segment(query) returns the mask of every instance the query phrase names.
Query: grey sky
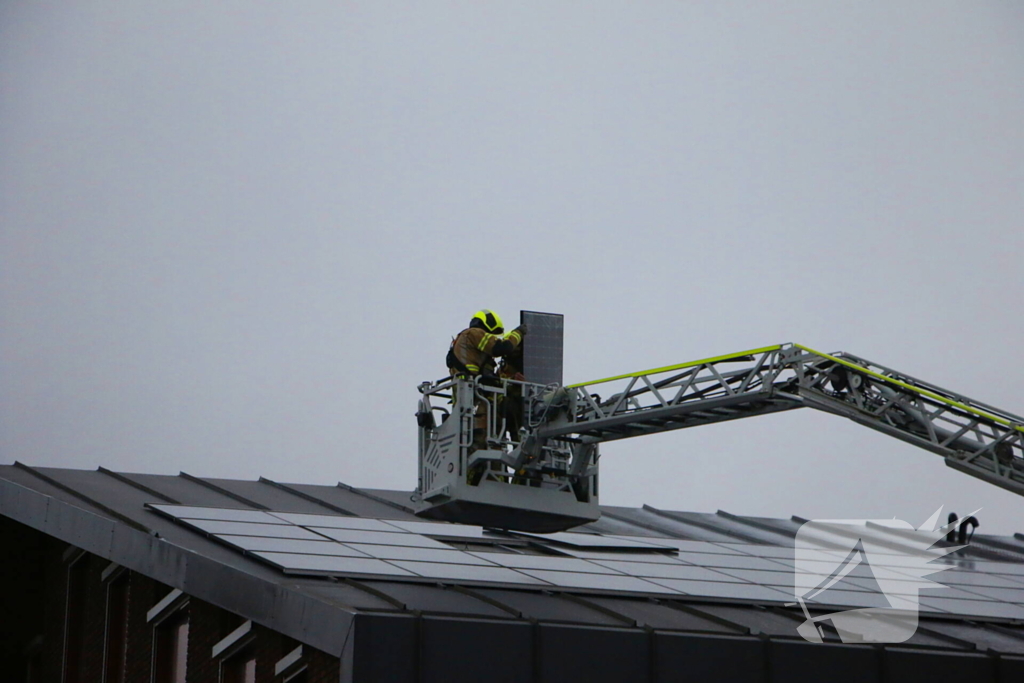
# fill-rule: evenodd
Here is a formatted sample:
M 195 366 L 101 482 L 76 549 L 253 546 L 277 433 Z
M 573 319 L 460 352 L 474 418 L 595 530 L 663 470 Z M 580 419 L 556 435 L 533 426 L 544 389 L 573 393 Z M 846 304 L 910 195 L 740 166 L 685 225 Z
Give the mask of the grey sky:
M 852 352 L 1017 413 L 1024 412 L 1021 303 L 1024 292 L 1024 8 L 1015 2 L 706 2 L 588 3 L 547 1 L 498 3 L 178 2 L 0 3 L 0 462 L 296 481 L 410 489 L 415 485 L 415 384 L 442 375 L 446 345 L 479 307 L 494 308 L 513 321 L 522 307 L 566 314 L 566 380 L 579 381 L 784 341 Z M 940 503 L 963 514 L 981 506 L 982 532 L 1024 531 L 1024 500 L 944 467 L 940 458 L 835 417 L 797 412 L 610 444 L 604 447 L 602 503 L 774 516 L 899 517 L 920 524 Z

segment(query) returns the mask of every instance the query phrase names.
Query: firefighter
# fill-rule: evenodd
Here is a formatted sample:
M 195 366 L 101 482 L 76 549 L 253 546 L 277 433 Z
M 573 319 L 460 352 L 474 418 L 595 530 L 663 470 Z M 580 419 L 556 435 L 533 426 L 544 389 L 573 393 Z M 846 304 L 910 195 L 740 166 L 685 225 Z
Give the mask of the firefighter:
M 513 442 L 521 439 L 520 429 L 523 424 L 523 385 L 510 383 L 506 387 L 506 393 L 501 408 L 505 421 L 507 431 Z M 504 380 L 526 381 L 523 373 L 524 365 L 522 349 L 521 345 L 503 357 L 498 370 L 499 377 Z M 528 476 L 524 470 L 518 470 L 512 480 L 513 484 L 536 486 L 540 485 L 539 477 Z
M 520 437 L 520 428 L 522 424 L 523 410 L 522 385 L 516 384 L 508 384 L 503 408 L 508 434 L 513 441 L 518 441 Z M 521 345 L 503 357 L 498 370 L 498 376 L 503 380 L 524 381 L 523 366 L 523 349 Z
M 525 325 L 520 326 L 505 336 L 502 320 L 495 312 L 485 309 L 477 312 L 471 319 L 469 326 L 453 339 L 446 360 L 452 376 L 496 378 L 496 358 L 510 354 L 518 348 L 527 330 Z M 488 402 L 477 396 L 474 423 L 473 450 L 485 448 L 487 439 L 487 418 Z M 482 470 L 469 473 L 470 484 L 477 484 L 482 474 Z
M 452 375 L 459 375 L 492 377 L 496 376 L 496 365 L 495 358 L 508 355 L 518 347 L 526 333 L 526 326 L 522 325 L 503 337 L 504 330 L 501 318 L 490 310 L 484 309 L 476 313 L 472 318 L 468 327 L 457 335 L 452 342 L 447 359 L 447 364 Z

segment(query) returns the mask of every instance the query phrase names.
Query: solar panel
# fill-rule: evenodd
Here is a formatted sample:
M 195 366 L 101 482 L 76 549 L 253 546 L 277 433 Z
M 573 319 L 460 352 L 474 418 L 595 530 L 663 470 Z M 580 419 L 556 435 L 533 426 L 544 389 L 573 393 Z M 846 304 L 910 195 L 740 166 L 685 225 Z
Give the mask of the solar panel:
M 806 542 L 812 542 L 821 549 L 833 549 L 839 552 L 843 552 L 854 544 L 858 537 L 876 541 L 873 555 L 877 556 L 888 555 L 895 555 L 904 556 L 909 552 L 913 552 L 913 545 L 902 545 L 898 533 L 886 532 L 861 525 L 851 524 L 843 528 L 838 525 L 833 528 L 827 529 L 819 526 L 810 530 L 806 527 L 801 530 L 801 541 Z
M 847 580 L 858 587 L 864 587 L 864 582 L 870 582 L 872 590 L 878 590 L 876 579 L 872 566 L 862 563 L 854 567 L 847 575 Z M 801 560 L 801 567 L 802 571 L 814 571 L 823 576 L 828 576 L 839 566 L 843 565 L 842 561 L 832 562 L 822 562 L 810 560 Z M 889 577 L 891 581 L 906 582 L 914 581 L 914 576 L 910 573 L 894 567 L 890 570 L 895 573 L 898 578 Z M 788 571 L 791 577 L 795 571 L 793 562 L 787 562 L 776 557 L 773 561 L 780 564 L 786 562 L 787 567 L 781 567 L 782 571 Z M 931 578 L 945 584 L 949 582 L 944 577 L 948 574 L 943 572 Z M 886 566 L 879 563 L 872 562 L 873 566 L 881 567 Z
M 542 582 L 508 568 L 495 566 L 449 565 L 427 562 L 396 560 L 395 564 L 419 576 L 443 580 L 491 582 L 536 585 Z
M 794 547 L 790 546 L 775 546 L 751 544 L 731 544 L 717 543 L 715 544 L 735 551 L 739 553 L 753 556 L 773 558 L 780 558 L 792 560 L 795 552 Z
M 446 523 L 414 522 L 398 520 L 388 522 L 392 525 L 409 532 L 425 535 L 452 538 L 468 538 L 494 540 L 507 540 L 511 537 L 506 534 L 495 533 L 478 526 L 450 524 Z
M 847 608 L 888 607 L 892 606 L 889 600 L 880 592 L 843 590 L 831 588 L 811 600 L 805 600 L 809 609 L 821 609 L 827 606 Z
M 671 564 L 678 565 L 683 563 L 675 556 L 652 552 L 610 551 L 595 551 L 581 550 L 574 548 L 559 548 L 559 550 L 580 559 L 654 563 Z
M 822 576 L 829 576 L 837 567 L 842 566 L 842 562 L 831 562 L 801 561 L 801 571 L 814 571 Z M 848 580 L 859 579 L 872 582 L 872 586 L 877 590 L 877 586 L 871 566 L 862 563 L 855 566 L 847 575 Z M 764 571 L 787 573 L 791 578 L 795 572 L 794 564 L 778 558 L 773 558 L 771 568 L 765 567 Z M 897 573 L 904 579 L 893 579 L 910 581 L 912 577 L 904 573 Z M 788 585 L 792 585 L 792 578 L 790 580 Z
M 666 595 L 684 594 L 701 597 L 779 602 L 792 602 L 794 549 L 784 547 L 565 532 L 551 534 L 505 533 L 472 526 L 312 514 L 190 506 L 150 505 L 152 509 L 292 574 L 400 577 L 446 582 L 468 582 L 600 591 L 607 590 Z M 920 593 L 922 610 L 972 617 L 1024 619 L 1024 565 L 996 562 L 955 560 L 953 568 L 930 577 L 949 588 L 925 589 Z M 860 564 L 844 580 L 809 602 L 841 608 L 887 606 L 870 566 Z M 563 555 L 544 555 L 456 550 L 430 536 L 482 543 L 529 543 L 545 546 Z M 895 595 L 917 593 L 913 577 L 900 568 L 895 558 L 873 557 L 874 567 L 890 566 L 907 579 L 886 585 Z M 847 554 L 839 550 L 807 564 L 807 568 L 829 573 Z
M 691 542 L 674 539 L 668 539 L 659 537 L 633 536 L 617 534 L 613 535 L 605 535 L 603 534 L 599 537 L 606 540 L 611 539 L 616 539 L 623 542 L 623 545 L 617 547 L 644 549 L 651 547 L 659 549 L 676 549 L 679 544 L 697 543 L 704 545 L 702 542 Z M 610 547 L 606 543 L 594 544 L 592 540 L 591 544 L 600 547 Z
M 189 525 L 211 534 L 222 535 L 241 535 L 280 538 L 285 538 L 315 540 L 324 540 L 323 537 L 303 528 L 291 525 L 263 524 L 243 522 L 196 520 L 181 520 Z
M 727 567 L 748 569 L 779 570 L 785 571 L 787 566 L 779 563 L 774 559 L 740 555 L 714 554 L 680 552 L 679 559 L 690 564 L 709 567 Z
M 839 551 L 823 550 L 815 549 L 813 555 L 805 554 L 801 556 L 801 565 L 805 566 L 807 562 L 819 562 L 830 563 L 834 566 L 842 564 L 850 554 L 850 550 Z M 917 566 L 913 556 L 903 555 L 872 554 L 870 562 L 872 566 L 887 567 L 898 569 L 909 566 Z M 930 562 L 936 569 L 944 567 L 956 567 L 960 563 Z
M 945 599 L 952 599 L 978 601 L 998 601 L 984 596 L 968 592 L 955 585 L 944 585 L 940 586 L 925 588 L 920 591 L 920 596 L 932 596 Z M 908 585 L 901 582 L 900 587 L 896 590 L 901 590 L 903 586 Z M 903 589 L 907 594 L 911 591 Z M 941 573 L 939 576 L 941 581 Z
M 452 550 L 449 546 L 421 535 L 409 533 L 397 533 L 359 530 L 341 529 L 317 528 L 317 532 L 340 542 L 364 543 L 369 544 L 435 548 L 443 550 Z
M 704 567 L 683 564 L 671 565 L 655 563 L 618 562 L 598 561 L 597 563 L 629 575 L 649 578 L 669 578 L 714 581 L 737 582 L 741 583 L 745 581 Z
M 524 569 L 522 572 L 536 578 L 562 588 L 579 588 L 636 592 L 649 593 L 666 593 L 664 588 L 639 578 L 621 575 L 597 574 Z
M 921 597 L 920 603 L 923 608 L 941 611 L 963 616 L 994 617 L 999 618 L 1024 619 L 1024 606 L 1014 604 L 985 601 L 961 600 L 932 597 Z
M 336 557 L 317 555 L 306 555 L 257 551 L 253 553 L 288 573 L 300 574 L 304 573 L 319 574 L 355 574 L 401 576 L 415 576 L 410 572 L 382 560 L 370 558 Z
M 975 570 L 990 573 L 1014 575 L 1024 581 L 1024 564 L 1018 564 L 1002 562 L 980 561 L 972 561 L 969 562 Z
M 1019 589 L 1024 588 L 1024 577 L 1006 574 L 992 574 L 988 576 L 1002 579 L 1009 583 L 1013 583 L 1015 588 Z
M 216 538 L 243 550 L 252 551 L 265 551 L 287 553 L 363 557 L 370 556 L 354 549 L 333 541 L 325 540 L 318 541 L 244 536 L 217 535 Z
M 523 372 L 528 381 L 540 384 L 562 384 L 563 346 L 563 316 L 559 314 L 527 311 L 521 311 L 520 316 L 521 322 L 528 325 L 529 331 L 523 342 Z
M 692 596 L 743 599 L 763 601 L 768 602 L 793 602 L 792 595 L 780 589 L 754 584 L 730 583 L 722 582 L 673 579 L 652 579 L 648 580 L 670 589 Z
M 621 537 L 574 533 L 570 532 L 560 532 L 548 534 L 535 534 L 523 532 L 514 532 L 518 536 L 524 536 L 544 541 L 567 545 L 579 548 L 590 548 L 594 549 L 611 548 L 617 548 L 655 551 L 656 550 L 671 550 L 671 546 L 664 545 L 657 542 L 661 539 L 652 539 L 637 537 Z
M 284 513 L 274 512 L 273 515 L 288 523 L 302 526 L 382 531 L 387 532 L 400 532 L 405 531 L 379 519 L 331 515 L 322 515 L 298 513 Z
M 557 571 L 563 571 L 591 573 L 615 574 L 620 573 L 613 569 L 591 562 L 574 558 L 538 555 L 530 555 L 491 553 L 471 553 L 477 556 L 506 567 L 517 568 L 546 569 Z
M 982 597 L 1004 602 L 1022 604 L 1024 604 L 1024 587 L 1017 589 L 982 586 L 965 586 L 961 584 L 960 586 L 963 591 L 971 594 L 977 596 L 975 599 Z
M 346 543 L 343 547 L 351 548 L 372 557 L 388 560 L 400 559 L 468 565 L 484 565 L 495 566 L 494 564 L 472 554 L 452 549 L 443 550 L 432 548 L 351 543 Z
M 1022 585 L 1003 575 L 988 574 L 980 572 L 969 572 L 957 570 L 948 570 L 930 577 L 947 585 L 982 586 L 1020 589 Z
M 725 545 L 702 541 L 660 538 L 647 539 L 654 542 L 661 546 L 671 547 L 679 551 L 702 553 L 739 555 L 740 552 Z
M 266 512 L 256 510 L 167 505 L 160 505 L 150 504 L 146 506 L 174 518 L 189 519 L 250 522 L 272 524 L 284 524 L 287 523 Z
M 794 585 L 794 575 L 792 571 L 772 571 L 752 569 L 732 568 L 716 568 L 717 572 L 749 582 L 765 585 L 781 587 L 787 590 L 792 590 Z

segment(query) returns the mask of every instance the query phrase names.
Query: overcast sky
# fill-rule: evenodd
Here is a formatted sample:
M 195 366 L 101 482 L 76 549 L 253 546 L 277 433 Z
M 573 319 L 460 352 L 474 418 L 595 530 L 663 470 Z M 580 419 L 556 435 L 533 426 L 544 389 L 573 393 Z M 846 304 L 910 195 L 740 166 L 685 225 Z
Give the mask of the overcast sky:
M 829 351 L 845 350 L 1011 411 L 1024 413 L 1024 317 L 1024 5 L 1018 2 L 431 2 L 38 2 L 0 1 L 0 462 L 298 482 L 412 490 L 416 483 L 415 385 L 442 376 L 448 343 L 478 308 L 493 308 L 513 322 L 522 308 L 566 314 L 565 380 L 580 381 L 786 341 Z M 939 457 L 836 417 L 808 410 L 611 443 L 602 448 L 602 504 L 783 517 L 898 517 L 919 525 L 940 505 L 963 514 L 980 507 L 981 532 L 1024 532 L 1024 499 L 946 468 Z

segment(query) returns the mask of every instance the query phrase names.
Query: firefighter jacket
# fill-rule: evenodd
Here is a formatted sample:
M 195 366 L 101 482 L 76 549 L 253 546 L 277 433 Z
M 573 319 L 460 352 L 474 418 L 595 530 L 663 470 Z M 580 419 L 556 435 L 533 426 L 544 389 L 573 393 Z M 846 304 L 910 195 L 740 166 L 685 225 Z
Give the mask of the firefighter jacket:
M 502 357 L 502 361 L 498 369 L 498 376 L 503 379 L 524 380 L 523 371 L 524 366 L 523 355 L 523 348 L 521 344 L 511 352 Z
M 455 338 L 452 344 L 451 352 L 456 360 L 463 365 L 468 372 L 473 375 L 495 375 L 495 357 L 510 353 L 518 347 L 522 340 L 522 335 L 518 329 L 514 330 L 503 337 L 489 333 L 480 328 L 472 327 L 464 330 Z M 460 374 L 461 368 L 453 367 L 449 363 L 451 374 Z

